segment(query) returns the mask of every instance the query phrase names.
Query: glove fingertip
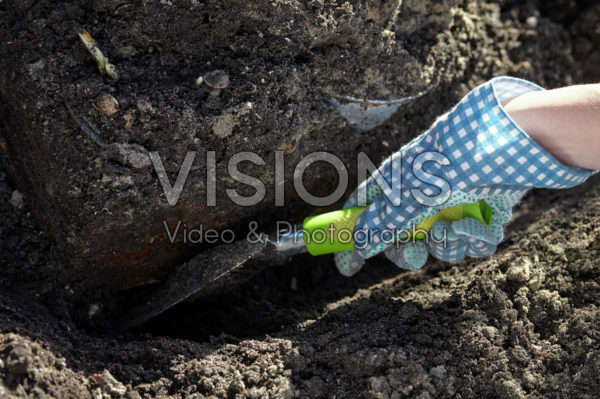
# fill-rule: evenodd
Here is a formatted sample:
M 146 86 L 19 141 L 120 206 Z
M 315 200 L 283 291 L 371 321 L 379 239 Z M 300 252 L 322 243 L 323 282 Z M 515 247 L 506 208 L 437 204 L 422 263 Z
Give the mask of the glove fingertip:
M 491 244 L 484 241 L 473 241 L 469 243 L 466 251 L 466 255 L 473 258 L 482 258 L 490 256 L 494 254 L 497 249 L 497 245 Z
M 422 268 L 426 264 L 428 257 L 428 253 L 426 245 L 421 242 L 413 243 L 399 246 L 395 246 L 385 251 L 386 257 L 400 268 L 408 270 L 414 270 Z
M 428 245 L 429 253 L 436 258 L 445 262 L 453 264 L 461 262 L 465 258 L 466 243 L 467 242 L 461 239 L 457 240 L 434 240 L 431 236 Z
M 346 277 L 350 277 L 357 273 L 362 267 L 364 263 L 364 258 L 358 254 L 356 251 L 350 250 L 336 253 L 334 257 L 336 266 L 338 270 L 342 275 Z
M 494 245 L 496 245 L 502 241 L 503 237 L 503 231 L 502 226 L 494 223 L 490 227 L 476 219 L 470 218 L 463 218 L 463 219 L 453 222 L 452 227 L 453 231 L 460 237 L 465 240 L 473 240 L 482 241 Z

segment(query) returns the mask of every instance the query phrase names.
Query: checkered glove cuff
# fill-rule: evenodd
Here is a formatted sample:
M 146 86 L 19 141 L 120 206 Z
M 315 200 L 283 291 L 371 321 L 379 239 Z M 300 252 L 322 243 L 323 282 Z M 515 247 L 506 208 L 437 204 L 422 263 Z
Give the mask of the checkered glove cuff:
M 451 160 L 452 168 L 447 174 L 458 190 L 486 194 L 504 194 L 508 191 L 521 190 L 525 187 L 552 188 L 566 188 L 580 184 L 597 171 L 567 166 L 561 163 L 540 146 L 512 120 L 501 105 L 503 101 L 527 92 L 544 89 L 534 84 L 517 78 L 501 77 L 492 80 L 474 89 L 456 105 L 454 109 L 436 121 L 432 128 L 433 146 Z
M 467 94 L 453 109 L 436 120 L 430 129 L 412 141 L 384 162 L 380 168 L 381 176 L 372 177 L 363 183 L 346 203 L 346 208 L 366 203 L 372 203 L 358 220 L 355 226 L 355 233 L 361 229 L 370 238 L 365 242 L 355 243 L 357 249 L 352 253 L 342 254 L 335 258 L 343 274 L 353 274 L 351 262 L 357 263 L 359 258 L 367 258 L 389 247 L 390 243 L 383 243 L 380 235 L 383 228 L 406 229 L 444 208 L 462 203 L 469 203 L 482 199 L 494 202 L 498 197 L 507 195 L 520 197 L 531 188 L 566 188 L 580 184 L 597 171 L 563 165 L 539 145 L 513 121 L 500 104 L 504 101 L 527 92 L 544 89 L 532 83 L 521 79 L 500 76 L 480 85 Z M 438 194 L 445 183 L 452 196 L 432 201 L 427 198 Z M 392 185 L 383 193 L 377 180 L 382 178 Z M 445 160 L 441 160 L 435 154 L 442 154 Z M 430 173 L 427 175 L 419 174 L 418 170 Z M 344 262 L 349 269 L 344 272 Z

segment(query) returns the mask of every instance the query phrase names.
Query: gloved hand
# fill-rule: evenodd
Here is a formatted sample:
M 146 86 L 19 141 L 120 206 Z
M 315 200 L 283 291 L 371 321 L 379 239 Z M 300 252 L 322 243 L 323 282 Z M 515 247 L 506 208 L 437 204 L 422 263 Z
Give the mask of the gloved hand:
M 357 221 L 354 228 L 355 250 L 337 253 L 335 257 L 339 272 L 348 276 L 355 274 L 363 265 L 365 259 L 385 250 L 386 256 L 401 267 L 411 269 L 423 267 L 429 253 L 443 260 L 457 263 L 466 256 L 478 257 L 491 255 L 503 238 L 503 227 L 512 219 L 512 209 L 531 187 L 550 188 L 566 188 L 580 184 L 597 171 L 563 165 L 539 145 L 512 120 L 502 107 L 502 102 L 525 92 L 544 89 L 534 84 L 517 78 L 501 77 L 492 79 L 469 92 L 453 109 L 436 120 L 431 128 L 405 146 L 385 161 L 376 173 L 360 185 L 346 202 L 345 208 L 370 204 Z M 491 206 L 492 212 L 492 223 L 489 227 L 474 219 L 467 218 L 451 223 L 442 221 L 435 223 L 426 242 L 396 243 L 414 226 L 445 208 L 461 204 L 472 203 L 482 199 Z

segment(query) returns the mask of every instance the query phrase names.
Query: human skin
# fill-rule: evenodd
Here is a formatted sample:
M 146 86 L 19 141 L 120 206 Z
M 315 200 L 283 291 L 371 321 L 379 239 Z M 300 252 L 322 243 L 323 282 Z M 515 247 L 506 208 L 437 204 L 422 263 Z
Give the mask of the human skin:
M 503 107 L 513 120 L 541 146 L 561 162 L 567 165 L 596 170 L 600 169 L 600 84 L 589 84 L 572 86 L 551 90 L 529 92 L 505 101 Z

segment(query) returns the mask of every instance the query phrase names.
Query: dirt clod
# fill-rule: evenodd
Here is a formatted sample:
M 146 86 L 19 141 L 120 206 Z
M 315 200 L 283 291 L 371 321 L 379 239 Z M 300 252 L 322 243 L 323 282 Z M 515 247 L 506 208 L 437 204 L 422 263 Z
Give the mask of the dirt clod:
M 206 74 L 202 77 L 205 84 L 210 87 L 216 89 L 226 89 L 229 85 L 229 75 L 225 71 L 221 70 L 215 70 Z
M 112 159 L 124 165 L 137 169 L 145 168 L 151 165 L 151 160 L 147 150 L 143 147 L 136 144 L 128 144 L 118 143 L 116 144 L 111 144 L 108 148 L 108 153 L 111 158 Z
M 516 262 L 508 269 L 507 274 L 507 278 L 509 281 L 524 282 L 528 281 L 531 276 L 531 270 L 532 264 L 528 257 L 524 257 Z

